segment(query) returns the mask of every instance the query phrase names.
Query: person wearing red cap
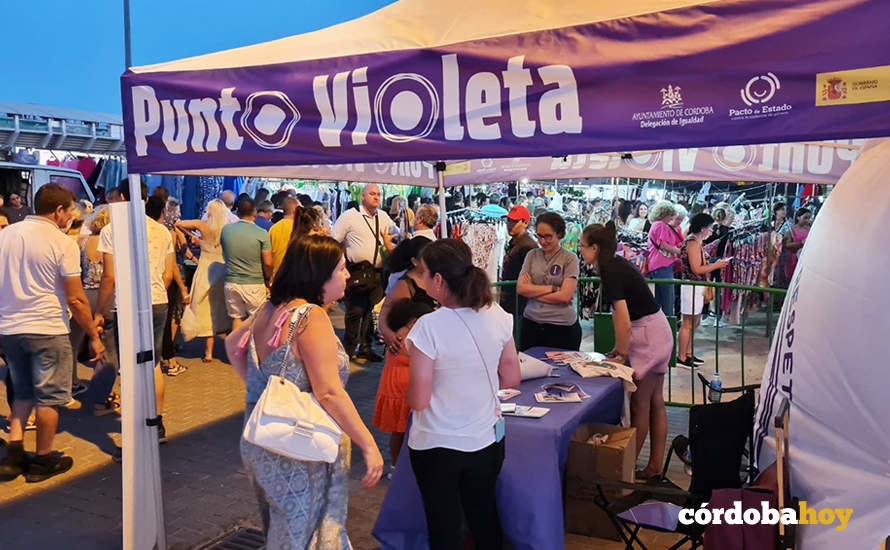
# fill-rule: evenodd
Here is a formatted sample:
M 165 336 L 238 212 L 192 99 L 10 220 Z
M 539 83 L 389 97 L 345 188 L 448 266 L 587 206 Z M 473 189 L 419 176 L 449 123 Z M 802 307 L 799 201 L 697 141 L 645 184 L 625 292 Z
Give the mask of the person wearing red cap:
M 527 230 L 530 224 L 530 212 L 525 206 L 517 205 L 512 208 L 506 217 L 508 230 L 511 239 L 507 246 L 501 276 L 501 281 L 516 281 L 521 271 L 525 258 L 529 251 L 538 247 L 537 243 L 528 235 Z M 527 298 L 519 296 L 519 310 L 516 312 L 516 286 L 501 287 L 500 298 L 500 305 L 508 313 L 521 316 L 527 302 Z

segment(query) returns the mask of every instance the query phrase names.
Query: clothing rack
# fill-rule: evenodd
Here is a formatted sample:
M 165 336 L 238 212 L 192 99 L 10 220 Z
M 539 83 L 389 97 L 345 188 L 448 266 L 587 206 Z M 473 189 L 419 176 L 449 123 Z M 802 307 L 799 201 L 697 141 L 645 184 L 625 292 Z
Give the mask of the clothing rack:
M 474 223 L 486 223 L 491 224 L 504 223 L 501 218 L 493 217 L 484 213 L 479 209 L 475 209 L 466 208 L 447 213 L 447 217 L 449 224 L 458 222 L 460 221 Z

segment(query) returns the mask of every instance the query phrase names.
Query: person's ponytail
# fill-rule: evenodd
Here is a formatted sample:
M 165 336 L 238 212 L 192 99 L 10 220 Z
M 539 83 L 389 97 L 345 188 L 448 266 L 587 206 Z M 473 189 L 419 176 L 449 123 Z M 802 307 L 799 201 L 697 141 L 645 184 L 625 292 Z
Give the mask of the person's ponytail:
M 318 216 L 317 212 L 312 208 L 298 207 L 294 214 L 293 225 L 290 242 L 298 241 L 310 234 L 316 227 Z
M 489 305 L 493 302 L 493 298 L 490 281 L 486 272 L 480 268 L 471 265 L 467 276 L 465 279 L 465 286 L 461 294 L 464 298 L 463 305 L 466 307 L 470 307 L 476 310 Z
M 433 277 L 437 274 L 441 275 L 448 287 L 451 294 L 462 307 L 467 307 L 477 310 L 492 304 L 494 300 L 491 290 L 491 283 L 485 271 L 473 265 L 471 252 L 468 246 L 460 240 L 454 239 L 440 239 L 423 248 L 422 259 L 429 271 L 429 276 Z

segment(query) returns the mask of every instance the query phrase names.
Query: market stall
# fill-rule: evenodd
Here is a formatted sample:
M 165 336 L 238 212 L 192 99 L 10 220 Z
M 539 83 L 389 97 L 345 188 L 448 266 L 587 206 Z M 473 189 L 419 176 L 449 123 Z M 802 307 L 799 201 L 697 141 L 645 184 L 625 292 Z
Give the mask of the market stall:
M 121 79 L 128 162 L 133 172 L 186 172 L 285 177 L 295 165 L 394 162 L 430 174 L 421 161 L 436 161 L 570 155 L 890 136 L 890 76 L 890 24 L 881 0 L 797 0 L 638 1 L 595 5 L 581 0 L 544 4 L 530 0 L 461 1 L 403 0 L 367 16 L 328 29 L 235 50 L 129 70 Z M 131 326 L 132 347 L 121 346 L 124 394 L 124 547 L 164 546 L 156 445 L 149 445 L 153 431 L 144 423 L 152 411 L 150 314 L 145 253 L 124 254 L 115 244 L 116 272 L 134 283 L 136 303 L 120 309 L 121 327 Z M 146 249 L 142 203 L 130 203 L 131 251 Z M 448 164 L 432 164 L 437 186 L 443 189 Z M 743 163 L 748 153 L 732 148 L 730 158 Z M 823 157 L 804 166 L 824 168 Z M 135 439 L 152 452 L 138 454 Z M 115 217 L 115 238 L 124 220 Z M 138 197 L 138 177 L 130 180 Z

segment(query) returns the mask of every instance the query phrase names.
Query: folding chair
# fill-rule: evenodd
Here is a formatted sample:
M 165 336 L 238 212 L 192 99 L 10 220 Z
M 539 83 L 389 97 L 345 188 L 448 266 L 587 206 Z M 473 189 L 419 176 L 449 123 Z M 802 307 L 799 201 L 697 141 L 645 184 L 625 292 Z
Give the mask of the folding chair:
M 733 387 L 727 387 L 719 389 L 712 390 L 721 395 L 721 399 L 724 394 L 743 393 L 749 391 L 755 391 L 760 388 L 760 384 L 752 384 L 750 385 L 745 385 Z M 702 404 L 708 403 L 707 395 L 710 388 L 710 383 L 705 376 L 699 372 L 695 372 L 701 384 L 702 392 Z
M 702 546 L 705 526 L 696 524 L 684 525 L 678 521 L 680 511 L 684 508 L 696 508 L 710 498 L 712 490 L 723 488 L 738 488 L 753 480 L 756 470 L 749 459 L 747 467 L 742 468 L 743 457 L 747 446 L 748 456 L 753 456 L 753 425 L 755 410 L 754 391 L 747 391 L 735 401 L 692 406 L 690 410 L 689 436 L 676 436 L 671 445 L 660 477 L 643 484 L 635 484 L 599 478 L 595 480 L 595 502 L 609 517 L 628 549 L 647 549 L 638 536 L 641 529 L 682 534 L 683 538 L 672 546 L 670 550 L 676 550 L 689 543 L 692 550 Z M 689 490 L 682 489 L 667 478 L 667 471 L 674 454 L 693 470 Z M 632 491 L 628 495 L 613 499 L 608 498 L 605 490 Z

